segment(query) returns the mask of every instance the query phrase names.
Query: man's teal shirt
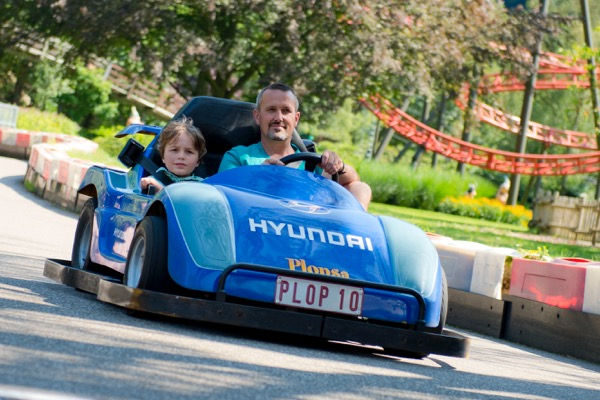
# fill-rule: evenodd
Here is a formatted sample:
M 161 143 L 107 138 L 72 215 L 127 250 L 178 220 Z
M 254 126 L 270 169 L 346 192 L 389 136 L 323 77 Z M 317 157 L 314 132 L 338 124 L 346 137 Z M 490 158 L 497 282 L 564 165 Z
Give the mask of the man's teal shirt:
M 247 146 L 237 146 L 225 153 L 219 167 L 219 172 L 242 166 L 253 165 L 260 165 L 267 159 L 271 157 L 265 152 L 261 142 L 260 142 Z M 304 169 L 304 160 L 298 167 L 298 169 Z M 315 173 L 320 174 L 322 170 L 317 166 Z M 296 153 L 301 152 L 296 146 L 292 145 Z

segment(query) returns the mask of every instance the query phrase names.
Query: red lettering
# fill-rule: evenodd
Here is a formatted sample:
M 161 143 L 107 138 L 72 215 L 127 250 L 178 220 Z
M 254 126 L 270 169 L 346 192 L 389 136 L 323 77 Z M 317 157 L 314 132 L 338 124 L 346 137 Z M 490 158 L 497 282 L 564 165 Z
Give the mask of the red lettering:
M 281 280 L 280 283 L 279 302 L 283 301 L 282 300 L 283 295 L 285 292 L 286 294 L 289 289 L 289 284 L 287 281 L 283 280 Z
M 314 304 L 315 298 L 316 289 L 314 285 L 313 284 L 309 284 L 306 291 L 306 302 L 309 306 L 310 305 Z
M 323 300 L 327 298 L 328 296 L 329 291 L 328 287 L 324 286 L 321 286 L 319 296 L 319 306 L 322 306 L 323 304 Z
M 352 291 L 350 296 L 349 307 L 351 311 L 356 311 L 358 308 L 359 297 L 359 293 L 356 291 Z
M 296 298 L 297 293 L 297 289 L 298 283 L 294 281 L 293 290 L 292 302 L 299 304 L 302 302 L 300 300 Z
M 344 306 L 344 295 L 345 291 L 344 289 L 340 289 L 340 298 L 339 309 L 342 310 L 344 309 L 343 304 Z

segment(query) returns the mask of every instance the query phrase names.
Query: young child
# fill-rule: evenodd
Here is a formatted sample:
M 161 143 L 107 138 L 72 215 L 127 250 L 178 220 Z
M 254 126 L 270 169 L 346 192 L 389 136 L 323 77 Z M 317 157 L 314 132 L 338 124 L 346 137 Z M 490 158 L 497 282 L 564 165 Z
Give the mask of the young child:
M 183 117 L 183 118 L 170 122 L 162 131 L 159 138 L 158 149 L 165 167 L 162 167 L 157 170 L 157 174 L 164 174 L 170 181 L 175 182 L 190 180 L 202 181 L 202 178 L 193 175 L 193 172 L 206 152 L 206 147 L 205 140 L 199 129 L 194 126 L 191 118 Z M 150 185 L 154 186 L 158 193 L 165 185 L 152 176 L 141 178 L 140 185 L 143 191 Z

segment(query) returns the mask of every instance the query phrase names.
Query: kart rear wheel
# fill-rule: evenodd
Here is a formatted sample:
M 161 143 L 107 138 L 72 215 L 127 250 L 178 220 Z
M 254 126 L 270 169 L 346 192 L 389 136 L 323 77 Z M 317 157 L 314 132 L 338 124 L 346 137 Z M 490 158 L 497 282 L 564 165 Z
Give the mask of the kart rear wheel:
M 167 262 L 167 227 L 164 219 L 156 216 L 146 216 L 138 225 L 135 231 L 128 255 L 123 279 L 123 283 L 130 287 L 158 291 L 164 291 L 170 288 L 171 279 L 168 273 Z
M 447 316 L 448 302 L 448 294 L 447 279 L 445 273 L 443 269 L 441 269 L 442 275 L 442 301 L 440 313 L 440 319 L 439 323 L 436 327 L 432 328 L 425 328 L 425 331 L 440 334 L 443 332 L 445 325 Z M 397 356 L 407 358 L 421 359 L 427 357 L 430 353 L 424 353 L 402 350 L 387 348 L 385 348 L 385 353 L 388 354 Z
M 97 200 L 94 198 L 90 198 L 85 203 L 80 214 L 76 229 L 72 251 L 71 262 L 72 267 L 84 270 L 88 270 L 93 264 L 90 258 L 90 252 L 93 233 L 94 219 L 94 215 L 97 204 Z
M 437 333 L 441 334 L 444 329 L 447 317 L 448 305 L 448 288 L 446 275 L 442 267 L 441 271 L 442 273 L 442 301 L 440 313 L 440 320 L 438 326 L 437 326 L 431 330 L 433 333 Z

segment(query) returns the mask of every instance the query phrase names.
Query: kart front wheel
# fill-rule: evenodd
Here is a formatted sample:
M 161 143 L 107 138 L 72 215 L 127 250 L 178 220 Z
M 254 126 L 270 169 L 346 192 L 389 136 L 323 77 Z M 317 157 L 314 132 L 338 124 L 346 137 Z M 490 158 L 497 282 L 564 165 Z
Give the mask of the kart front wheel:
M 123 279 L 123 283 L 130 287 L 145 289 L 156 291 L 165 291 L 170 285 L 171 279 L 168 273 L 167 264 L 167 227 L 164 219 L 156 216 L 146 216 L 138 225 L 135 231 L 128 255 Z
M 94 214 L 97 206 L 97 200 L 94 198 L 90 198 L 85 203 L 83 207 L 77 224 L 72 251 L 71 263 L 72 267 L 84 270 L 88 270 L 93 264 L 90 258 L 90 253 L 93 231 Z

